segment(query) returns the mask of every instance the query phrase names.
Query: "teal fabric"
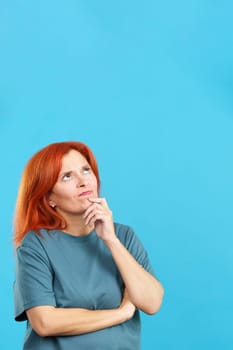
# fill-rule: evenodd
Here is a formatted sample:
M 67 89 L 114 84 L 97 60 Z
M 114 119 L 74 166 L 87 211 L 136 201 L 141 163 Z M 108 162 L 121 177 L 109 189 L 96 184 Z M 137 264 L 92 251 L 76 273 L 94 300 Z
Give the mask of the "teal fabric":
M 15 320 L 20 321 L 27 320 L 27 327 L 23 350 L 88 350 L 93 349 L 98 350 L 140 350 L 140 316 L 138 310 L 132 319 L 119 325 L 94 332 L 81 335 L 73 336 L 41 337 L 35 333 L 27 319 L 25 309 L 41 305 L 50 305 L 65 308 L 77 307 L 95 310 L 117 308 L 121 302 L 124 285 L 119 272 L 108 249 L 103 242 L 94 232 L 82 237 L 73 236 L 58 230 L 41 230 L 40 235 L 33 232 L 28 232 L 16 253 L 16 277 L 14 285 L 15 309 Z M 140 264 L 153 275 L 153 270 L 149 262 L 147 254 L 140 241 L 129 226 L 114 223 L 116 234 L 120 240 Z

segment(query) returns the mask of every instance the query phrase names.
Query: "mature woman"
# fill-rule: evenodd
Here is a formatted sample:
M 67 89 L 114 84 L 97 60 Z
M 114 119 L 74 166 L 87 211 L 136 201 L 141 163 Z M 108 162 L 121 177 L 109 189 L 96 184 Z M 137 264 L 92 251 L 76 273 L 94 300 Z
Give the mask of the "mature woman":
M 87 146 L 79 142 L 62 142 L 51 144 L 37 152 L 29 161 L 24 171 L 18 195 L 15 217 L 16 274 L 14 287 L 15 299 L 15 317 L 17 321 L 28 320 L 23 350 L 110 350 L 140 350 L 140 324 L 139 309 L 148 314 L 154 314 L 159 310 L 163 296 L 163 288 L 153 273 L 146 251 L 130 227 L 113 222 L 112 213 L 105 199 L 99 197 L 100 183 L 97 164 L 94 155 Z

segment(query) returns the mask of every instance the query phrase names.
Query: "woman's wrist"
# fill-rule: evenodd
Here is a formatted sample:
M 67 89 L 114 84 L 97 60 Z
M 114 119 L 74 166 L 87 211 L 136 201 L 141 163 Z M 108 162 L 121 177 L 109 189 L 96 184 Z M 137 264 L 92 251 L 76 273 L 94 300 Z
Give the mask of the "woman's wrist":
M 104 242 L 108 248 L 110 250 L 116 246 L 120 244 L 120 240 L 118 238 L 115 234 L 114 232 L 114 235 L 111 236 L 104 240 Z
M 118 311 L 119 316 L 121 324 L 122 323 L 123 323 L 127 321 L 131 318 L 132 318 L 132 313 L 131 315 L 130 309 L 125 306 L 120 306 L 117 311 Z
M 124 322 L 132 318 L 134 314 L 136 309 L 134 304 L 133 304 L 129 298 L 129 296 L 127 290 L 125 289 L 123 296 L 123 297 L 120 307 L 119 305 L 119 310 L 123 319 L 123 323 Z

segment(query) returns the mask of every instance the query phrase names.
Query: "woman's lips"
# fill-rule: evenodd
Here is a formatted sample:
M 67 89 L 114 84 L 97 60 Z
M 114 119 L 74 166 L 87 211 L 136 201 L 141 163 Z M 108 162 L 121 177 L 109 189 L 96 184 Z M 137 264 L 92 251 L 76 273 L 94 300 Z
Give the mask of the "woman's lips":
M 94 192 L 90 191 L 84 191 L 86 192 L 82 192 L 79 196 L 80 197 L 84 197 L 89 196 Z

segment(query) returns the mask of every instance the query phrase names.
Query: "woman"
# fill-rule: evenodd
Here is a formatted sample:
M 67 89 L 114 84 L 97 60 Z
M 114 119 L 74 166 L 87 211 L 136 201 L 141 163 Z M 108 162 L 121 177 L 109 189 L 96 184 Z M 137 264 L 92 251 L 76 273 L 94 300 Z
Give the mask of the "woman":
M 113 222 L 112 213 L 105 199 L 99 197 L 100 182 L 96 160 L 90 149 L 80 142 L 62 142 L 49 145 L 38 152 L 30 159 L 24 171 L 17 200 L 15 218 L 16 276 L 14 287 L 15 299 L 15 317 L 17 321 L 28 320 L 23 350 L 58 350 L 113 349 L 135 350 L 140 349 L 140 324 L 139 309 L 148 314 L 154 314 L 159 310 L 163 295 L 163 288 L 155 276 L 144 248 L 130 227 Z

